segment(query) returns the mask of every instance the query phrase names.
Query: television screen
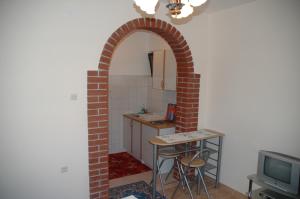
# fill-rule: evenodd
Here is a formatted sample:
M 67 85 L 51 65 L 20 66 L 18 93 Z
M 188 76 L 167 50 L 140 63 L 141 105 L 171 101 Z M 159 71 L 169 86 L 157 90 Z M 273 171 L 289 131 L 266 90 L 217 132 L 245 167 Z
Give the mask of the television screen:
M 291 178 L 292 168 L 292 164 L 278 159 L 275 159 L 267 156 L 265 157 L 264 166 L 264 175 L 265 175 L 276 180 L 289 184 L 291 184 Z

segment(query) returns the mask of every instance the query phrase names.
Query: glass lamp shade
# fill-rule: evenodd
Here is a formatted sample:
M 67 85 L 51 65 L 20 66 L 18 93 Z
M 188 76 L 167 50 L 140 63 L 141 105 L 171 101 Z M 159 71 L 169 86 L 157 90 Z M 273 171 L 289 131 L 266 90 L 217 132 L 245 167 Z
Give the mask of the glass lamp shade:
M 188 0 L 181 0 L 181 3 L 185 4 L 184 5 L 181 10 L 181 13 L 177 15 L 172 15 L 173 18 L 179 19 L 187 17 L 191 14 L 193 13 L 193 8 Z
M 204 4 L 207 0 L 189 0 L 190 4 L 194 7 L 200 6 L 200 5 Z
M 158 1 L 159 0 L 134 0 L 135 4 L 139 7 L 140 7 L 140 9 L 148 14 L 152 15 L 155 14 L 155 8 Z

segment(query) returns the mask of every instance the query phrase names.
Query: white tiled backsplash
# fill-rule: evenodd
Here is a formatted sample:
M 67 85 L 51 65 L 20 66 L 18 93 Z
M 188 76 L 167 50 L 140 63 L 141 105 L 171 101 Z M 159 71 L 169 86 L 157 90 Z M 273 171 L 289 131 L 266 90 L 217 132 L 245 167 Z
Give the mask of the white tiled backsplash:
M 149 76 L 140 76 L 118 75 L 110 75 L 109 78 L 109 130 L 110 132 L 109 137 L 109 152 L 114 153 L 124 151 L 123 144 L 123 114 L 133 112 L 139 112 L 143 106 L 149 111 L 152 112 L 159 113 L 163 115 L 166 113 L 168 103 L 176 103 L 176 91 L 167 91 L 152 89 L 152 78 Z
M 160 113 L 161 114 L 165 114 L 167 110 L 167 104 L 170 103 L 176 104 L 176 91 L 170 91 L 155 89 L 152 88 L 152 84 L 151 84 L 148 89 L 148 109 L 152 112 Z

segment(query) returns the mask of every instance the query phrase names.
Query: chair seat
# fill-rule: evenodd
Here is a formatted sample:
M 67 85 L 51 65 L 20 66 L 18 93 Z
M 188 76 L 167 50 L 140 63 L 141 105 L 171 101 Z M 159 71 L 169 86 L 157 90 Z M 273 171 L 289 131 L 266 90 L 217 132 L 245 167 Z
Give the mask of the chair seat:
M 201 167 L 205 165 L 205 161 L 199 158 L 194 159 L 191 163 L 189 162 L 191 161 L 192 157 L 185 157 L 181 159 L 181 163 L 185 166 L 194 167 L 192 168 L 197 168 Z M 190 166 L 189 164 L 190 163 Z
M 179 156 L 179 154 L 177 150 L 176 151 L 175 147 L 165 147 L 159 150 L 159 156 L 165 158 L 174 158 Z

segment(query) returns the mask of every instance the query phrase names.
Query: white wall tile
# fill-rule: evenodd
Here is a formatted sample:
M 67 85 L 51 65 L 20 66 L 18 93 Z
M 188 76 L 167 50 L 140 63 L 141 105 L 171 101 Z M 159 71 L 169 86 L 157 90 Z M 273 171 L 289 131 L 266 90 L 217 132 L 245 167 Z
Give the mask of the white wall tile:
M 139 75 L 140 76 L 132 75 L 111 75 L 109 79 L 109 115 L 110 120 L 109 123 L 110 134 L 109 137 L 109 152 L 114 153 L 124 151 L 123 146 L 123 114 L 130 112 L 138 112 L 143 105 L 147 108 L 148 94 L 148 88 L 149 76 L 145 76 Z
M 164 115 L 166 112 L 168 103 L 176 103 L 176 91 L 165 91 L 152 88 L 152 79 L 150 76 L 134 75 L 111 75 L 109 79 L 109 104 L 110 116 L 109 114 L 110 122 L 110 143 L 109 149 L 110 153 L 114 153 L 118 152 L 123 151 L 123 129 L 122 118 L 124 113 L 133 112 L 139 112 L 143 106 L 149 110 L 147 111 L 158 113 Z

